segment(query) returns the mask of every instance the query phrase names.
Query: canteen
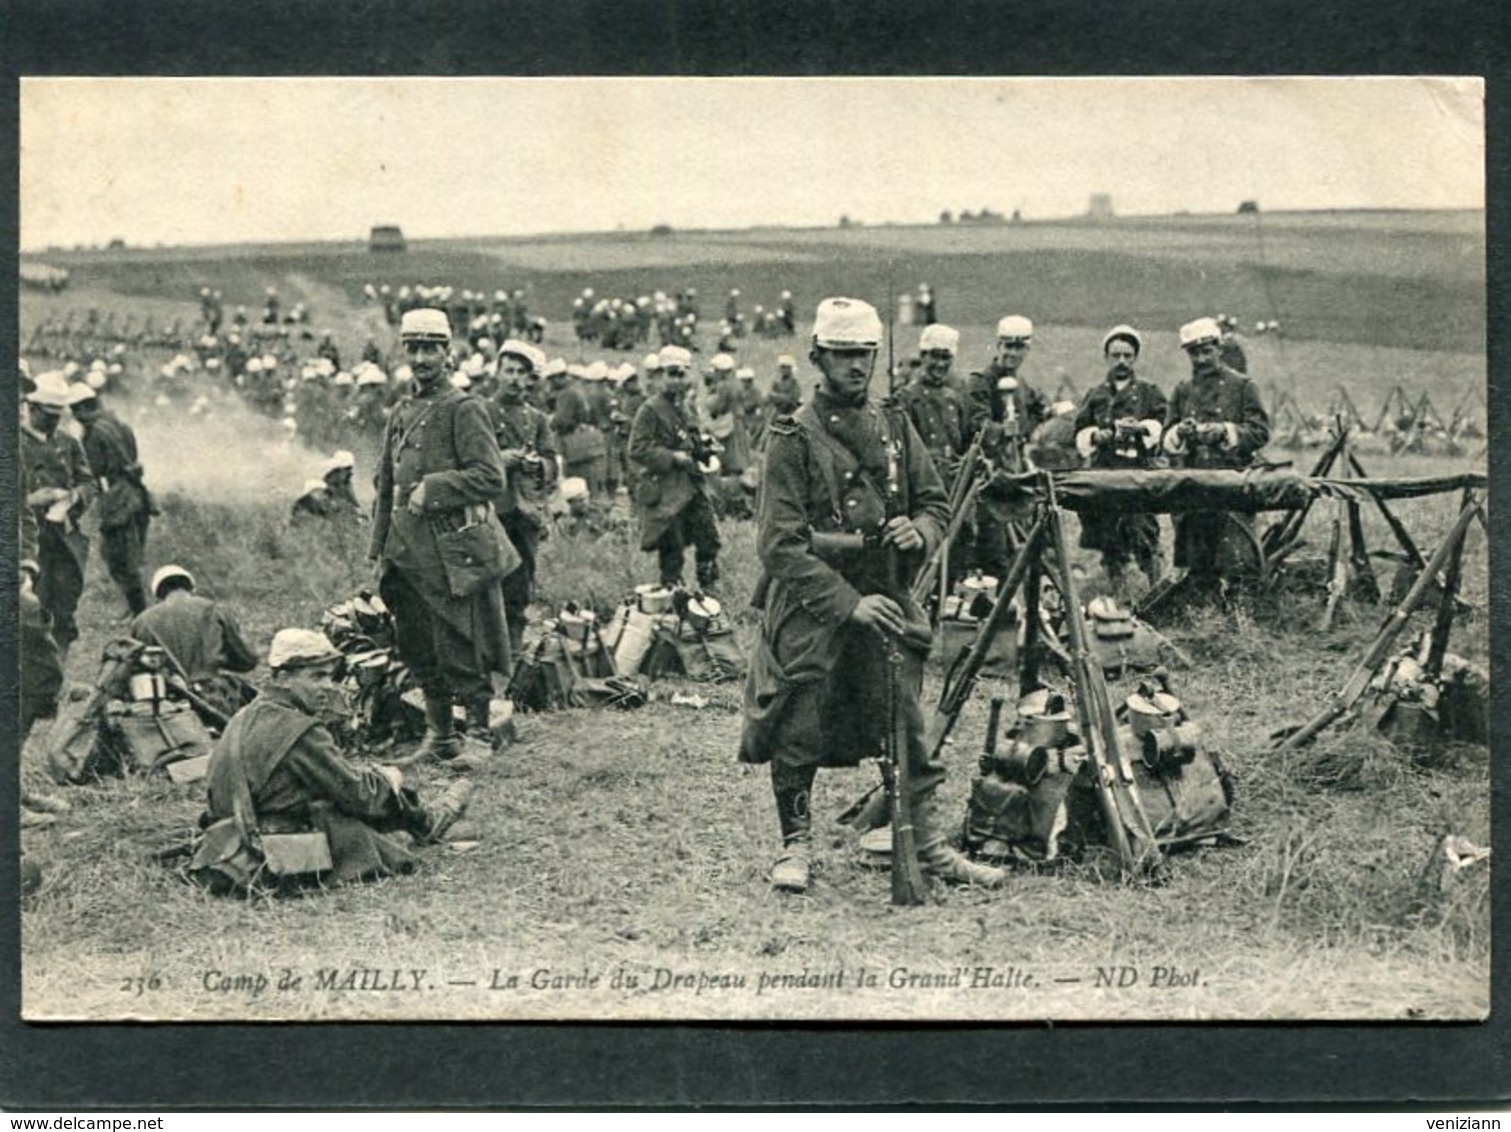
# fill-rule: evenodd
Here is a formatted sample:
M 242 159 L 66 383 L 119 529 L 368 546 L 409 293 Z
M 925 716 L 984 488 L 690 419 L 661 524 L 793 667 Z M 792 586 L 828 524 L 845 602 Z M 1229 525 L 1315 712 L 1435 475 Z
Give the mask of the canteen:
M 1181 703 L 1174 695 L 1163 692 L 1157 692 L 1147 697 L 1136 692 L 1126 699 L 1129 727 L 1135 736 L 1141 738 L 1155 731 L 1171 727 L 1180 721 Z
M 637 603 L 641 612 L 654 616 L 671 612 L 673 608 L 673 599 L 671 589 L 657 584 L 643 584 L 636 587 Z
M 656 618 L 637 606 L 627 605 L 622 627 L 613 655 L 614 667 L 617 675 L 627 677 L 637 674 L 654 637 Z
M 706 633 L 722 611 L 720 604 L 713 596 L 703 595 L 692 599 L 688 602 L 685 618 L 688 624 L 698 633 Z

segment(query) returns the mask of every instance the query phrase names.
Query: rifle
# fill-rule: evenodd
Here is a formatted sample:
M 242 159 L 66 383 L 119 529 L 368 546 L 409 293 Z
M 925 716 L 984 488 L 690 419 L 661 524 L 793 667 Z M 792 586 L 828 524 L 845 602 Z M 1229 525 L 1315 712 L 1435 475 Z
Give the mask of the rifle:
M 1132 768 L 1118 741 L 1116 720 L 1102 669 L 1089 650 L 1085 625 L 1070 569 L 1070 558 L 1052 476 L 1045 475 L 1048 497 L 1047 512 L 1054 552 L 1054 577 L 1066 609 L 1065 623 L 1072 654 L 1078 721 L 1095 780 L 1095 789 L 1109 839 L 1125 874 L 1137 874 L 1157 867 L 1162 858 L 1154 831 L 1138 795 Z
M 1343 688 L 1316 717 L 1284 738 L 1278 745 L 1279 750 L 1294 749 L 1309 741 L 1348 711 L 1367 688 L 1381 664 L 1386 660 L 1393 642 L 1407 623 L 1412 613 L 1423 603 L 1440 574 L 1449 563 L 1474 517 L 1482 511 L 1482 505 L 1475 499 L 1466 503 L 1454 524 L 1401 603 L 1386 620 L 1379 633 Z
M 967 490 L 958 507 L 952 510 L 949 525 L 943 538 L 915 578 L 910 589 L 910 595 L 920 604 L 924 603 L 937 582 L 943 587 L 948 575 L 948 552 L 970 514 L 972 506 L 982 486 L 982 481 L 976 478 Z
M 1047 512 L 1041 511 L 1010 566 L 1007 576 L 1001 583 L 991 612 L 981 624 L 969 650 L 962 653 L 947 672 L 941 696 L 926 733 L 926 744 L 931 762 L 938 757 L 960 713 L 974 688 L 995 636 L 1008 619 L 1014 596 L 1021 587 L 1034 556 L 1038 554 L 1047 521 Z
M 900 640 L 895 635 L 885 634 L 887 674 L 887 729 L 883 775 L 889 789 L 891 805 L 891 901 L 894 905 L 909 906 L 925 903 L 927 890 L 918 858 L 916 832 L 914 826 L 909 763 L 910 751 L 903 707 L 903 657 Z M 889 520 L 899 513 L 899 481 L 897 439 L 889 427 L 887 438 L 888 467 L 886 490 L 886 515 Z M 899 553 L 894 543 L 885 545 L 887 595 L 895 601 L 902 593 Z

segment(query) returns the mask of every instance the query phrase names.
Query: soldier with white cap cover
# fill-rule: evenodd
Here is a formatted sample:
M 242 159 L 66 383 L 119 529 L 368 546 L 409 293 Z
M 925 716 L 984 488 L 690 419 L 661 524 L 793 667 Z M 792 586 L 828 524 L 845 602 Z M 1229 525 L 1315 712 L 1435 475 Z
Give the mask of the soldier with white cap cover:
M 161 566 L 153 575 L 149 586 L 156 603 L 132 620 L 129 635 L 138 640 L 165 649 L 174 669 L 197 695 L 225 716 L 230 716 L 252 697 L 251 687 L 236 674 L 252 671 L 259 659 L 246 642 L 234 614 L 224 606 L 195 592 L 197 583 L 188 569 L 174 563 Z
M 1159 451 L 1168 398 L 1157 386 L 1138 377 L 1136 371 L 1144 340 L 1134 327 L 1122 323 L 1105 333 L 1102 344 L 1107 377 L 1088 390 L 1075 414 L 1076 447 L 1093 468 L 1130 469 L 1150 468 Z M 1081 515 L 1081 547 L 1101 551 L 1103 570 L 1115 585 L 1130 560 L 1136 561 L 1152 585 L 1161 575 L 1158 516 L 1088 510 Z
M 466 708 L 469 740 L 487 734 L 492 690 L 490 672 L 509 673 L 510 652 L 499 584 L 504 572 L 487 581 L 488 571 L 513 566 L 509 544 L 491 504 L 505 488 L 505 473 L 492 423 L 483 402 L 451 388 L 446 379 L 451 330 L 446 314 L 436 308 L 406 310 L 401 320 L 401 342 L 412 373 L 411 394 L 394 407 L 385 427 L 369 555 L 378 562 L 380 595 L 394 615 L 397 650 L 425 693 L 426 735 L 414 758 L 452 759 L 462 752 L 451 709 L 457 700 Z
M 951 370 L 958 350 L 959 331 L 942 323 L 935 323 L 924 328 L 919 338 L 919 350 L 924 362 L 916 379 L 899 392 L 899 401 L 933 457 L 936 466 L 947 483 L 953 481 L 961 458 L 970 447 L 970 422 L 967 402 L 952 379 Z
M 458 782 L 432 806 L 422 805 L 418 794 L 394 766 L 358 768 L 341 756 L 329 725 L 349 713 L 337 678 L 343 656 L 322 633 L 290 627 L 275 634 L 267 659 L 272 674 L 259 696 L 230 719 L 212 754 L 208 770 L 206 809 L 199 822 L 204 833 L 189 869 L 193 878 L 220 893 L 242 893 L 257 883 L 316 881 L 325 886 L 413 871 L 418 862 L 412 850 L 388 835 L 404 832 L 417 844 L 439 842 L 465 810 L 471 788 Z
M 98 493 L 98 484 L 81 442 L 61 426 L 63 415 L 73 399 L 67 378 L 59 371 L 37 374 L 34 389 L 26 395 L 25 417 L 21 425 L 20 463 L 27 490 L 25 501 L 38 525 L 36 595 L 52 623 L 53 635 L 63 657 L 79 634 L 75 614 L 84 586 L 89 541 L 79 521 Z
M 850 766 L 884 753 L 887 740 L 889 674 L 883 637 L 894 640 L 903 657 L 898 706 L 904 720 L 920 860 L 926 871 L 949 882 L 999 884 L 1005 874 L 973 864 L 949 846 L 944 811 L 936 799 L 944 768 L 928 761 L 919 702 L 923 670 L 932 635 L 928 619 L 907 593 L 911 577 L 941 539 L 949 517 L 945 488 L 917 432 L 903 413 L 868 396 L 883 328 L 874 307 L 858 300 L 833 297 L 818 306 L 809 358 L 822 377 L 812 399 L 794 414 L 773 420 L 765 460 L 756 543 L 762 564 L 763 632 L 747 677 L 740 760 L 769 764 L 783 848 L 770 873 L 774 888 L 800 892 L 808 887 L 812 847 L 811 790 L 820 766 Z M 891 555 L 898 556 L 896 576 L 888 567 Z
M 1213 318 L 1198 318 L 1180 327 L 1180 342 L 1192 362 L 1192 376 L 1178 385 L 1169 401 L 1162 443 L 1174 465 L 1191 468 L 1242 468 L 1249 465 L 1268 441 L 1271 426 L 1257 386 L 1252 380 L 1221 362 L 1221 329 Z M 1256 564 L 1248 551 L 1253 545 L 1253 516 L 1214 511 L 1190 513 L 1176 518 L 1175 566 L 1187 568 L 1187 583 L 1199 595 L 1221 590 L 1223 577 Z
M 321 465 L 321 477 L 307 481 L 302 494 L 295 502 L 293 512 L 295 517 L 303 516 L 345 519 L 354 522 L 363 522 L 365 518 L 354 491 L 353 483 L 355 460 L 353 453 L 347 450 L 338 450 Z
M 1014 314 L 1003 317 L 997 325 L 994 358 L 984 369 L 971 374 L 967 389 L 972 437 L 983 433 L 982 453 L 1000 470 L 1015 474 L 1025 469 L 1025 442 L 1050 415 L 1046 397 L 1026 381 L 1020 371 L 1031 348 L 1034 324 L 1025 316 Z M 999 578 L 1006 576 L 1014 550 L 1013 523 L 1024 516 L 1013 506 L 984 491 L 978 503 L 975 566 Z
M 505 531 L 520 558 L 520 566 L 505 578 L 502 585 L 504 612 L 513 649 L 522 648 L 527 609 L 533 595 L 540 538 L 545 525 L 546 503 L 559 473 L 557 442 L 546 414 L 530 404 L 528 399 L 547 364 L 544 352 L 535 345 L 511 337 L 500 347 L 498 393 L 488 406 L 506 472 L 505 489 L 494 503 Z
M 687 407 L 687 393 L 692 377 L 692 358 L 688 349 L 669 345 L 660 351 L 662 374 L 660 389 L 641 406 L 631 426 L 628 453 L 632 474 L 631 493 L 641 527 L 641 550 L 656 553 L 662 585 L 681 586 L 687 546 L 695 549 L 697 583 L 703 589 L 713 588 L 719 577 L 718 555 L 721 543 L 701 465 L 709 455 L 695 417 Z

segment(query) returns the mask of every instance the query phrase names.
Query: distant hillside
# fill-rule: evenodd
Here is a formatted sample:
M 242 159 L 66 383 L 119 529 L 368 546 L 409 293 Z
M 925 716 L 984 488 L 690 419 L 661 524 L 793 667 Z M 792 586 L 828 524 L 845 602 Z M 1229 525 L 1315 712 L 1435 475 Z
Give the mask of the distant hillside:
M 1201 313 L 1232 312 L 1250 327 L 1256 319 L 1279 319 L 1290 337 L 1470 351 L 1484 347 L 1484 238 L 1483 213 L 1399 211 L 1120 218 L 981 227 L 940 225 L 681 233 L 656 237 L 636 233 L 413 241 L 403 255 L 373 256 L 362 242 L 345 242 L 49 254 L 48 261 L 71 269 L 75 284 L 133 295 L 190 300 L 204 284 L 221 288 L 229 304 L 257 308 L 265 287 L 298 276 L 341 291 L 358 304 L 364 284 L 446 284 L 480 290 L 525 287 L 534 310 L 561 321 L 583 287 L 625 296 L 696 286 L 708 317 L 717 318 L 729 287 L 740 287 L 745 310 L 790 289 L 804 307 L 827 294 L 848 293 L 876 300 L 930 283 L 939 297 L 941 318 L 967 326 L 990 322 L 1012 309 L 1049 323 L 1098 326 L 1121 320 L 1166 329 Z

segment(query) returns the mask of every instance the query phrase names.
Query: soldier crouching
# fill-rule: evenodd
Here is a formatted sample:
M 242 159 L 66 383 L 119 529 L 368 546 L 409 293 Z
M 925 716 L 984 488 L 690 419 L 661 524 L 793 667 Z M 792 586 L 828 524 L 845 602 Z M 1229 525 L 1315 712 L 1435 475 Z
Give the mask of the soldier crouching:
M 931 633 L 927 619 L 908 595 L 908 578 L 888 576 L 887 555 L 899 554 L 911 573 L 940 539 L 947 519 L 946 493 L 921 439 L 902 413 L 867 398 L 882 327 L 873 307 L 853 299 L 828 299 L 818 309 L 810 358 L 823 377 L 812 398 L 794 415 L 773 420 L 760 504 L 758 548 L 767 581 L 763 633 L 746 683 L 740 759 L 749 763 L 769 763 L 784 851 L 770 871 L 773 887 L 802 892 L 809 884 L 811 841 L 810 793 L 819 766 L 854 765 L 885 750 L 889 674 L 881 634 L 899 640 L 904 658 L 898 698 L 905 728 L 920 860 L 925 870 L 947 881 L 994 885 L 1006 879 L 1000 870 L 974 865 L 947 844 L 945 819 L 935 797 L 945 771 L 927 758 L 919 698 Z

